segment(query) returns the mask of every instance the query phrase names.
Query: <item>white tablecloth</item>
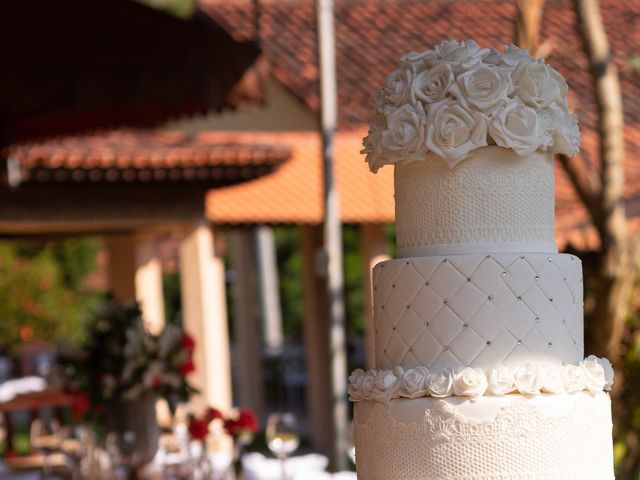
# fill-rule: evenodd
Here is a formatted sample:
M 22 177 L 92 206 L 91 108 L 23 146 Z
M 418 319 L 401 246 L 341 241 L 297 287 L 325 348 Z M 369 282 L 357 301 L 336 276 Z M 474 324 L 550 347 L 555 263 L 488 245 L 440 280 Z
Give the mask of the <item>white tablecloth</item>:
M 343 472 L 332 474 L 325 471 L 329 463 L 328 458 L 322 455 L 316 454 L 308 454 L 292 457 L 286 460 L 285 467 L 288 478 L 292 480 L 355 480 L 357 475 L 353 472 Z M 259 453 L 249 453 L 242 456 L 243 471 L 245 480 L 282 480 L 281 465 L 278 459 L 267 457 Z

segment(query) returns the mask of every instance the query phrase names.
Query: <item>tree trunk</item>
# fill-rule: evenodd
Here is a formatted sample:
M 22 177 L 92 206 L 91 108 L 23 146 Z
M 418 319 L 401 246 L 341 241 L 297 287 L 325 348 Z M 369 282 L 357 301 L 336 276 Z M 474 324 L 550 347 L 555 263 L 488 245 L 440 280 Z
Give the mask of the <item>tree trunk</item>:
M 544 4 L 544 0 L 517 0 L 518 12 L 516 31 L 516 42 L 521 48 L 525 48 L 533 55 L 535 55 L 540 44 L 540 33 Z
M 618 72 L 613 60 L 601 15 L 598 0 L 576 0 L 576 7 L 582 36 L 591 67 L 598 108 L 598 131 L 600 139 L 600 164 L 599 168 L 600 190 L 596 204 L 587 206 L 600 239 L 600 247 L 597 258 L 597 275 L 594 286 L 595 302 L 592 321 L 588 327 L 587 337 L 591 351 L 597 355 L 607 356 L 614 362 L 620 357 L 620 348 L 624 327 L 624 319 L 627 312 L 631 290 L 631 261 L 628 249 L 627 224 L 624 202 L 624 125 L 621 90 Z
M 621 90 L 618 72 L 613 60 L 601 15 L 598 0 L 574 0 L 580 31 L 591 69 L 598 110 L 598 134 L 600 141 L 599 163 L 597 172 L 582 155 L 572 158 L 564 156 L 558 158 L 586 209 L 599 236 L 600 245 L 585 264 L 589 288 L 588 297 L 591 308 L 587 310 L 588 318 L 585 334 L 585 351 L 609 358 L 616 367 L 616 381 L 612 395 L 616 438 L 626 445 L 626 453 L 617 473 L 618 479 L 631 479 L 640 461 L 640 435 L 631 426 L 636 389 L 622 379 L 630 367 L 623 362 L 624 346 L 632 343 L 629 337 L 633 337 L 625 326 L 626 315 L 629 310 L 635 271 L 630 245 L 624 201 L 624 121 Z M 534 53 L 540 50 L 540 23 L 542 16 L 542 0 L 518 0 L 519 11 L 517 37 L 521 46 Z M 629 370 L 630 377 L 635 373 Z

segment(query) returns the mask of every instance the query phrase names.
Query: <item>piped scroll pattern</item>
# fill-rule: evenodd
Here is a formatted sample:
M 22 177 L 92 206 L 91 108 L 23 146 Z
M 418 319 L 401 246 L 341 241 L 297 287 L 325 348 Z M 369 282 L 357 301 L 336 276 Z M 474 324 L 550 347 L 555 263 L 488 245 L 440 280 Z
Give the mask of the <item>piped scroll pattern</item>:
M 359 478 L 370 480 L 442 480 L 603 480 L 613 479 L 610 403 L 589 395 L 569 399 L 575 403 L 567 414 L 552 416 L 546 414 L 523 398 L 515 400 L 492 420 L 475 421 L 465 418 L 447 400 L 437 400 L 434 407 L 426 410 L 421 421 L 408 424 L 397 422 L 389 413 L 385 405 L 376 403 L 365 417 L 357 406 L 355 416 L 356 460 Z
M 377 265 L 374 269 L 374 319 L 377 368 L 426 366 L 431 369 L 455 368 L 468 366 L 490 368 L 500 364 L 510 366 L 533 362 L 543 364 L 578 363 L 583 357 L 583 292 L 581 262 L 576 256 L 564 254 L 530 254 L 459 255 L 390 260 Z

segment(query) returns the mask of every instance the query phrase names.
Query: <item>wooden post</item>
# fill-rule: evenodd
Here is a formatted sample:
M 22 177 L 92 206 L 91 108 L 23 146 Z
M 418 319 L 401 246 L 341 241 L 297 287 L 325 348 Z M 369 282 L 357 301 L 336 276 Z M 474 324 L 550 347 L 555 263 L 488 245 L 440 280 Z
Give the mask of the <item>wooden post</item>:
M 261 373 L 261 351 L 262 347 L 259 323 L 259 301 L 256 270 L 256 255 L 254 245 L 254 229 L 249 227 L 242 227 L 232 229 L 230 244 L 231 248 L 232 266 L 235 274 L 233 284 L 235 333 L 238 397 L 237 404 L 254 409 L 259 416 L 262 412 L 264 403 L 262 378 Z
M 276 253 L 273 231 L 270 226 L 263 225 L 255 228 L 258 284 L 261 306 L 262 329 L 265 346 L 271 352 L 277 353 L 281 351 L 283 343 L 282 316 L 281 312 Z
M 310 417 L 312 443 L 314 448 L 325 454 L 331 454 L 334 434 L 333 423 L 328 420 L 332 418 L 331 383 L 328 368 L 330 364 L 329 343 L 329 324 L 327 310 L 327 287 L 324 270 L 326 266 L 323 256 L 323 231 L 321 226 L 302 226 L 301 246 L 303 257 L 304 332 L 308 381 L 307 386 L 307 404 Z
M 378 224 L 364 224 L 360 226 L 360 237 L 364 271 L 363 278 L 363 288 L 365 292 L 365 316 L 366 324 L 365 335 L 367 368 L 371 369 L 375 367 L 375 352 L 373 311 L 372 302 L 373 298 L 372 283 L 372 268 L 378 263 L 390 258 L 388 252 L 384 229 L 384 225 Z
M 129 234 L 109 235 L 106 238 L 106 244 L 109 257 L 108 271 L 110 290 L 115 300 L 119 302 L 129 302 L 134 301 L 136 297 L 135 284 L 135 247 L 136 243 L 134 233 Z
M 194 359 L 196 370 L 191 377 L 193 384 L 201 391 L 201 400 L 209 405 L 225 410 L 232 407 L 231 368 L 225 290 L 225 278 L 223 260 L 214 252 L 213 232 L 207 223 L 203 221 L 187 230 L 180 246 L 180 269 L 183 323 L 185 328 L 196 340 Z
M 317 0 L 316 5 L 318 32 L 318 48 L 320 72 L 320 90 L 324 192 L 324 243 L 327 266 L 326 279 L 328 292 L 329 346 L 331 354 L 327 366 L 330 376 L 331 396 L 329 400 L 331 407 L 331 418 L 334 436 L 330 455 L 333 467 L 337 470 L 347 469 L 348 432 L 347 373 L 345 314 L 343 291 L 344 287 L 341 224 L 339 209 L 339 195 L 334 181 L 333 160 L 333 139 L 337 124 L 337 84 L 334 17 L 334 7 L 333 0 Z
M 146 326 L 150 332 L 156 334 L 160 332 L 164 326 L 164 300 L 162 286 L 162 270 L 155 246 L 155 242 L 152 236 L 131 233 L 127 234 L 110 235 L 105 239 L 109 255 L 109 274 L 110 288 L 115 300 L 119 302 L 130 302 L 135 300 L 140 304 L 144 321 Z
M 153 334 L 159 334 L 164 327 L 165 323 L 164 298 L 162 280 L 162 267 L 160 259 L 157 254 L 155 238 L 148 236 L 139 236 L 137 240 L 135 259 L 136 263 L 135 276 L 135 285 L 136 299 L 141 306 L 143 317 L 147 330 Z

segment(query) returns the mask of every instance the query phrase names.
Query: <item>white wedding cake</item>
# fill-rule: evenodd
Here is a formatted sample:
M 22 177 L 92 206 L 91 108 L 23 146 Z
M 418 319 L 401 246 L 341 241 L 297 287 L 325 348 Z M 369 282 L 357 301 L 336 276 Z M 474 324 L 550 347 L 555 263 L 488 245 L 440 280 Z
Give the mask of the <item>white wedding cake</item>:
M 357 370 L 349 377 L 349 395 L 355 404 L 354 431 L 359 480 L 556 480 L 613 480 L 612 425 L 609 391 L 614 378 L 609 361 L 583 355 L 583 288 L 581 262 L 576 256 L 558 253 L 554 236 L 554 153 L 576 154 L 580 138 L 576 117 L 568 112 L 566 81 L 554 69 L 515 46 L 508 46 L 503 53 L 481 48 L 473 41 L 446 41 L 430 51 L 405 55 L 376 98 L 372 124 L 363 149 L 372 172 L 389 163 L 395 166 L 397 258 L 380 263 L 373 270 L 375 345 L 375 370 Z

